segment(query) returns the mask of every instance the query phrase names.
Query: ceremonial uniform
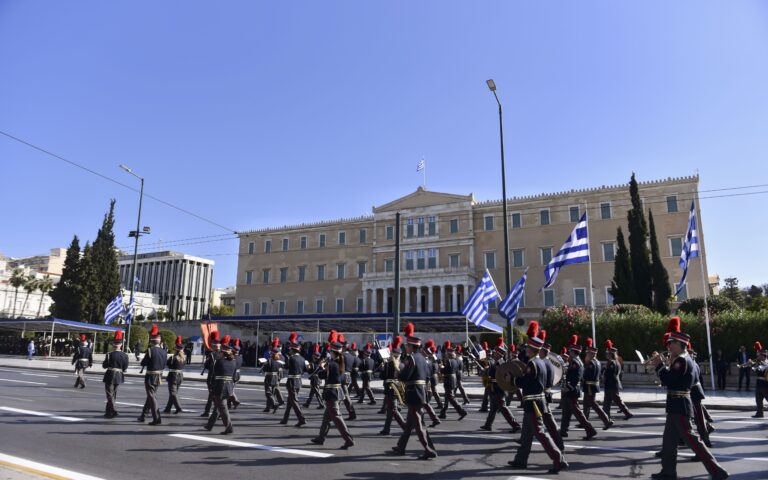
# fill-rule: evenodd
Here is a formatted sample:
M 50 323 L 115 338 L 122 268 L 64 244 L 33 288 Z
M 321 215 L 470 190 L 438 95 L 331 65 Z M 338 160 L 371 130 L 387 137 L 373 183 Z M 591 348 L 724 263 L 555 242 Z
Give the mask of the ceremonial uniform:
M 178 392 L 183 382 L 183 371 L 186 360 L 183 353 L 183 346 L 181 343 L 181 337 L 178 337 L 175 347 L 176 353 L 167 359 L 166 364 L 169 371 L 166 380 L 168 386 L 169 398 L 165 408 L 164 413 L 170 413 L 172 408 L 175 407 L 175 415 L 183 411 L 178 398 Z
M 496 381 L 496 371 L 500 363 L 498 360 L 491 359 L 488 373 L 490 382 L 489 389 L 489 398 L 490 406 L 485 423 L 480 428 L 484 430 L 491 431 L 496 415 L 500 412 L 508 423 L 512 428 L 514 434 L 520 430 L 520 424 L 516 421 L 509 408 L 504 402 L 504 397 L 505 393 Z M 499 359 L 503 357 L 505 350 L 501 350 L 497 345 L 497 352 Z
M 402 430 L 405 428 L 405 423 L 397 408 L 396 382 L 399 382 L 398 377 L 401 368 L 399 356 L 399 347 L 402 337 L 396 337 L 393 346 L 393 356 L 383 365 L 381 373 L 381 379 L 383 380 L 384 394 L 384 400 L 386 415 L 383 429 L 379 433 L 387 436 L 390 432 L 390 428 L 393 417 Z
M 309 377 L 310 383 L 310 392 L 308 397 L 303 406 L 307 409 L 311 404 L 314 397 L 317 401 L 318 405 L 317 409 L 323 409 L 324 405 L 320 389 L 322 381 L 319 376 L 317 371 L 320 363 L 319 344 L 316 344 L 315 348 L 316 348 L 311 368 L 312 368 L 312 372 Z
M 464 364 L 463 356 L 459 352 L 460 345 L 457 349 L 457 356 L 458 368 L 456 371 L 456 380 L 457 386 L 456 390 L 461 394 L 464 406 L 471 403 L 464 388 L 462 380 L 463 380 Z
M 167 351 L 156 345 L 148 348 L 141 362 L 141 366 L 146 368 L 144 383 L 147 397 L 138 421 L 143 423 L 146 416 L 150 411 L 154 420 L 149 425 L 157 425 L 161 424 L 161 418 L 157 400 L 157 388 L 161 383 L 163 371 L 166 365 Z M 158 327 L 154 326 L 150 337 L 155 341 L 159 340 L 159 335 L 156 329 Z
M 231 393 L 227 400 L 227 407 L 236 410 L 240 403 L 236 393 L 236 389 L 241 377 L 241 371 L 243 364 L 243 358 L 240 352 L 240 340 L 237 338 L 233 347 L 233 351 L 236 367 L 233 376 L 233 388 Z
M 234 377 L 236 370 L 236 361 L 229 351 L 229 345 L 225 344 L 221 347 L 226 350 L 216 362 L 213 367 L 213 375 L 211 391 L 214 409 L 213 409 L 206 425 L 205 429 L 210 431 L 213 427 L 220 416 L 225 429 L 222 434 L 229 434 L 233 432 L 233 428 L 228 408 L 225 400 L 232 394 L 234 387 Z
M 459 414 L 459 420 L 462 420 L 467 414 L 466 410 L 455 400 L 455 392 L 457 387 L 456 380 L 456 373 L 459 367 L 458 362 L 455 358 L 451 358 L 453 350 L 450 345 L 450 342 L 446 342 L 446 356 L 442 362 L 443 383 L 445 398 L 443 403 L 443 407 L 439 415 L 439 419 L 445 419 L 449 403 Z
M 201 375 L 207 372 L 206 383 L 208 390 L 208 395 L 204 411 L 200 416 L 203 417 L 209 417 L 213 402 L 212 389 L 214 381 L 214 368 L 217 361 L 221 358 L 222 354 L 220 350 L 211 350 L 206 357 Z M 213 342 L 218 342 L 218 336 L 212 341 Z M 218 332 L 212 332 L 212 334 L 218 334 Z
M 122 341 L 122 331 L 117 331 L 114 342 L 116 349 L 106 354 L 105 358 L 102 364 L 104 371 L 103 380 L 107 400 L 105 414 L 105 418 L 112 418 L 119 415 L 115 408 L 118 386 L 124 383 L 124 376 L 129 364 L 129 357 L 122 351 L 118 349 Z
M 603 409 L 611 419 L 611 407 L 614 402 L 624 415 L 626 421 L 633 416 L 621 398 L 620 393 L 622 386 L 621 380 L 622 366 L 620 362 L 615 358 L 609 358 L 606 363 L 606 367 L 603 373 L 604 389 L 604 394 Z M 613 348 L 613 344 L 609 339 L 606 343 L 606 349 L 615 355 L 616 350 Z
M 342 448 L 345 449 L 354 445 L 354 441 L 343 419 L 339 413 L 339 400 L 343 398 L 342 387 L 342 379 L 343 373 L 338 359 L 334 358 L 327 361 L 325 369 L 318 374 L 326 381 L 323 390 L 323 398 L 325 402 L 325 409 L 318 437 L 313 438 L 311 441 L 316 444 L 322 445 L 330 430 L 330 423 L 333 422 L 345 442 Z M 342 348 L 341 344 L 336 343 L 334 338 L 334 342 L 330 342 L 332 351 L 340 357 Z M 332 334 L 336 334 L 335 330 Z
M 694 369 L 693 376 L 694 382 L 691 388 L 691 399 L 693 406 L 693 416 L 697 431 L 704 444 L 711 449 L 712 445 L 709 438 L 709 433 L 715 429 L 705 420 L 705 408 L 702 402 L 705 398 L 704 390 L 701 383 L 703 379 L 700 366 L 692 355 L 691 357 Z
M 263 412 L 269 412 L 271 409 L 274 413 L 284 403 L 279 388 L 280 373 L 283 366 L 283 362 L 273 358 L 268 359 L 262 368 L 262 370 L 265 376 L 264 384 L 266 401 L 266 407 Z
M 350 387 L 352 380 L 350 371 L 346 371 L 342 376 L 341 385 L 343 397 L 342 401 L 348 413 L 348 417 L 347 420 L 356 420 L 356 413 L 350 397 Z M 358 358 L 350 352 L 347 351 L 342 353 L 344 360 L 345 368 L 353 368 L 357 370 Z M 355 374 L 355 383 L 357 383 L 357 374 Z M 358 387 L 357 386 L 359 392 L 359 385 Z
M 83 336 L 83 343 L 77 347 L 73 356 L 72 363 L 75 367 L 76 377 L 76 381 L 73 388 L 80 388 L 84 389 L 86 384 L 85 381 L 85 372 L 86 368 L 92 367 L 93 362 L 92 349 L 86 344 Z
M 542 342 L 542 347 L 539 351 L 539 357 L 544 365 L 546 370 L 546 380 L 544 392 L 545 401 L 547 409 L 541 411 L 543 423 L 549 435 L 561 451 L 564 452 L 564 444 L 558 430 L 551 410 L 549 405 L 553 402 L 551 389 L 554 383 L 555 367 L 551 361 L 547 357 L 551 350 L 551 345 L 545 341 L 547 336 L 546 330 L 540 329 L 536 335 Z
M 755 349 L 757 350 L 758 358 L 753 364 L 752 369 L 756 376 L 755 383 L 755 391 L 756 413 L 753 417 L 756 418 L 764 418 L 764 403 L 768 398 L 768 362 L 766 359 L 766 349 L 764 351 L 760 342 L 755 342 Z
M 375 363 L 370 354 L 370 347 L 366 345 L 366 350 L 361 359 L 359 359 L 359 374 L 362 381 L 362 387 L 359 394 L 358 403 L 363 403 L 367 394 L 369 401 L 369 405 L 374 405 L 377 403 L 373 395 L 370 385 L 375 367 Z
M 562 411 L 560 435 L 563 439 L 567 437 L 571 416 L 575 416 L 581 426 L 585 429 L 586 435 L 585 439 L 590 439 L 595 436 L 597 432 L 585 416 L 578 403 L 578 399 L 580 395 L 580 385 L 583 377 L 584 367 L 582 362 L 578 354 L 580 351 L 580 346 L 575 344 L 572 337 L 571 348 L 577 347 L 574 354 L 571 357 L 569 365 L 565 375 L 565 382 L 563 390 L 561 393 L 564 399 L 562 406 Z
M 346 393 L 349 397 L 354 392 L 355 396 L 361 396 L 361 391 L 359 383 L 361 360 L 358 355 L 356 345 L 353 343 L 349 352 L 349 356 L 345 356 L 345 363 L 349 376 L 349 380 Z M 349 359 L 354 359 L 350 363 L 346 363 Z
M 286 366 L 288 370 L 288 375 L 286 387 L 288 395 L 287 404 L 284 415 L 280 423 L 287 424 L 292 408 L 299 421 L 296 426 L 304 425 L 306 421 L 299 404 L 298 398 L 302 383 L 302 376 L 306 369 L 305 359 L 298 353 L 299 345 L 291 343 L 291 352 L 286 362 Z
M 585 364 L 583 376 L 583 390 L 584 392 L 583 407 L 585 418 L 589 418 L 590 411 L 594 410 L 604 425 L 604 431 L 614 425 L 605 412 L 596 402 L 596 396 L 600 391 L 600 385 L 599 381 L 601 374 L 601 367 L 600 362 L 595 358 L 593 358 Z

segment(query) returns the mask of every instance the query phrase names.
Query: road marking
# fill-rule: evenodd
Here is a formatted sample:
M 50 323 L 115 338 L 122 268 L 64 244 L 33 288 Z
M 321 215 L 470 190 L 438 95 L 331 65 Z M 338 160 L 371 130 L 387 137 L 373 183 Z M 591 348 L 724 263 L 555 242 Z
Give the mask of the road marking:
M 29 384 L 42 385 L 48 385 L 47 383 L 28 381 L 10 379 L 6 379 L 0 378 L 0 381 Z
M 334 456 L 332 454 L 307 450 L 301 450 L 270 446 L 252 443 L 248 443 L 197 435 L 179 434 L 169 434 L 173 437 L 230 446 L 263 450 L 318 458 L 328 458 Z
M 44 464 L 21 458 L 0 453 L 0 464 L 23 471 L 55 479 L 74 480 L 104 480 L 101 478 L 79 473 L 53 466 Z
M 759 421 L 737 420 L 716 420 L 716 423 L 742 424 L 757 425 L 761 425 L 764 423 Z M 660 420 L 666 420 L 666 417 L 655 417 L 655 419 Z M 737 417 L 720 417 L 723 418 L 739 418 Z
M 63 421 L 74 422 L 83 421 L 83 419 L 74 417 L 60 416 L 48 413 L 19 409 L 8 407 L 2 406 L 0 410 L 34 416 L 38 416 L 47 417 L 54 419 Z
M 145 404 L 140 404 L 124 402 L 117 401 L 114 403 L 121 405 L 129 406 L 142 407 L 143 409 L 144 405 Z
M 626 434 L 641 435 L 662 436 L 664 433 L 650 432 L 629 430 L 619 429 L 612 429 L 604 432 L 604 433 L 611 434 Z M 737 440 L 741 440 L 758 441 L 763 442 L 766 440 L 764 438 L 752 437 L 730 436 L 722 435 L 710 435 L 710 439 L 721 438 L 719 439 Z
M 57 378 L 60 376 L 56 375 L 42 374 L 32 373 L 20 373 L 21 375 L 30 376 L 42 377 Z

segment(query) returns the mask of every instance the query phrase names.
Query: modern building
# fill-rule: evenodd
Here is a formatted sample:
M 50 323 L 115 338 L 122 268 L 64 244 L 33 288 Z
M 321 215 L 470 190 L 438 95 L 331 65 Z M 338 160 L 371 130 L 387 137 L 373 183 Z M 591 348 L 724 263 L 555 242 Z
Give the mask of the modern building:
M 221 288 L 217 288 L 213 289 L 212 300 L 212 306 L 216 307 L 224 305 L 225 306 L 230 306 L 234 308 L 235 304 L 235 294 L 236 288 L 232 286 L 231 287 Z
M 142 253 L 138 255 L 136 269 L 136 291 L 158 295 L 159 304 L 164 305 L 167 311 L 177 317 L 183 312 L 182 319 L 199 319 L 208 313 L 211 295 L 214 261 L 207 259 L 170 251 L 159 251 L 161 252 Z M 133 255 L 121 255 L 118 259 L 120 277 L 123 288 L 130 291 Z
M 487 268 L 491 273 L 502 296 L 505 292 L 502 200 L 477 201 L 474 196 L 419 190 L 373 209 L 370 216 L 240 232 L 236 304 L 236 315 L 295 315 L 321 313 L 388 313 L 393 311 L 395 255 L 396 213 L 400 213 L 401 312 L 457 312 Z M 609 287 L 613 276 L 617 229 L 621 227 L 627 236 L 627 212 L 631 206 L 627 184 L 511 198 L 507 201 L 512 284 L 529 268 L 520 319 L 539 317 L 543 308 L 564 304 L 586 306 L 590 303 L 588 263 L 564 266 L 552 288 L 540 290 L 544 282 L 544 267 L 561 246 L 586 209 L 588 213 L 595 307 L 600 308 L 612 303 Z M 687 226 L 689 205 L 697 193 L 698 176 L 639 183 L 639 190 L 646 214 L 653 212 L 660 249 L 672 283 L 680 277 L 677 263 Z M 690 271 L 680 299 L 703 294 L 702 270 L 696 264 Z M 702 225 L 699 217 L 699 243 L 702 253 L 700 261 L 706 260 Z
M 49 255 L 41 255 L 28 257 L 7 259 L 7 268 L 11 270 L 17 267 L 25 267 L 35 272 L 46 274 L 46 273 L 61 276 L 63 271 L 67 248 L 51 248 Z

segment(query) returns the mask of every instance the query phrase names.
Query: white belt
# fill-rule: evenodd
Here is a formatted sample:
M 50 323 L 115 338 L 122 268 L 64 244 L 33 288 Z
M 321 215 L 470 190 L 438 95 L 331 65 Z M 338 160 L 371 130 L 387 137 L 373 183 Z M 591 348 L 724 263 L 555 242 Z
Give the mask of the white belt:
M 159 371 L 147 371 L 146 374 L 149 375 L 160 375 L 164 372 L 161 370 Z
M 232 377 L 230 376 L 217 376 L 216 375 L 215 380 L 226 381 L 233 381 Z
M 532 401 L 545 399 L 543 394 L 536 394 L 534 395 L 527 395 L 523 397 L 523 401 Z
M 112 367 L 108 368 L 108 370 L 113 371 L 118 371 L 122 372 L 124 370 L 121 368 Z
M 277 372 L 267 372 L 264 374 L 268 376 L 271 375 L 276 375 L 279 373 Z
M 299 379 L 303 376 L 301 375 L 288 375 L 288 377 L 286 378 L 293 379 Z

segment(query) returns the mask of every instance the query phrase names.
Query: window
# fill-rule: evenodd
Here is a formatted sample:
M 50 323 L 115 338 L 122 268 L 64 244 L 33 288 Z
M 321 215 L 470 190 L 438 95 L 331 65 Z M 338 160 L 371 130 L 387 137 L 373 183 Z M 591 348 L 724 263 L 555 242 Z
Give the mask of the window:
M 288 268 L 287 267 L 283 267 L 281 268 L 280 269 L 280 283 L 286 283 L 287 281 Z
M 495 252 L 486 252 L 484 253 L 485 263 L 485 267 L 488 269 L 495 269 L 496 267 L 495 256 Z
M 303 282 L 305 281 L 306 273 L 306 266 L 299 266 L 298 269 L 298 282 Z
M 270 271 L 270 269 L 263 269 L 262 276 L 262 283 L 267 284 L 269 283 Z
M 550 213 L 549 209 L 543 209 L 541 210 L 540 211 L 540 225 L 549 225 L 550 223 Z
M 431 236 L 436 235 L 436 217 L 434 216 L 429 216 L 428 219 L 428 234 Z
M 584 288 L 574 288 L 574 305 L 579 306 L 586 306 L 586 289 Z
M 677 301 L 681 302 L 687 300 L 688 298 L 687 288 L 687 284 L 683 284 L 683 285 L 679 293 L 676 297 Z M 677 289 L 679 285 L 680 284 L 675 284 L 675 289 Z
M 267 302 L 261 302 L 261 304 L 260 311 L 261 315 L 266 315 L 268 312 L 268 306 Z
M 343 313 L 344 309 L 344 301 L 342 298 L 338 298 L 337 300 L 336 298 L 336 313 Z
M 385 268 L 385 272 L 393 272 L 394 270 L 394 259 L 385 259 L 384 264 Z
M 522 218 L 521 213 L 517 212 L 519 213 L 512 213 L 511 216 L 511 220 L 512 228 L 521 228 L 522 226 Z
M 542 293 L 543 293 L 543 297 L 544 307 L 552 307 L 555 305 L 554 290 L 550 289 L 544 289 Z
M 346 242 L 346 233 L 343 231 L 342 231 L 338 233 L 338 244 L 340 245 L 344 245 Z
M 318 241 L 318 246 L 321 248 L 326 246 L 326 234 L 319 234 Z
M 437 249 L 431 247 L 428 251 L 428 263 L 427 267 L 431 269 L 436 268 L 437 268 Z
M 265 240 L 264 247 L 264 252 L 266 253 L 270 253 L 271 251 L 271 240 Z
M 496 303 L 496 299 L 495 299 L 488 301 L 488 305 L 489 309 L 495 309 L 497 308 Z
M 419 217 L 418 220 L 417 229 L 417 233 L 419 237 L 423 237 L 425 234 L 425 226 L 424 217 Z
M 410 250 L 405 252 L 406 264 L 406 270 L 413 270 L 414 268 L 414 258 L 415 256 L 414 251 Z
M 452 268 L 458 268 L 460 265 L 460 255 L 458 254 L 453 254 L 449 255 L 449 266 Z
M 359 232 L 359 243 L 364 244 L 367 242 L 367 230 L 365 229 L 360 229 Z
M 492 231 L 494 228 L 494 217 L 491 215 L 488 215 L 484 216 L 484 230 L 487 231 Z
M 304 301 L 302 300 L 298 300 L 297 302 L 297 306 L 296 313 L 299 314 L 303 314 L 304 312 Z
M 414 235 L 414 224 L 413 219 L 407 219 L 406 222 L 406 237 L 411 239 Z
M 248 245 L 248 254 L 250 255 L 254 254 L 254 249 L 255 245 L 254 242 L 249 242 Z
M 325 279 L 325 265 L 318 265 L 317 268 L 317 281 L 321 281 Z
M 667 207 L 668 213 L 676 213 L 680 210 L 678 210 L 677 196 L 675 195 L 671 195 L 666 197 Z
M 512 250 L 512 255 L 513 267 L 518 268 L 520 268 L 524 266 L 524 249 L 516 249 Z
M 366 272 L 367 263 L 365 262 L 359 262 L 357 263 L 358 269 L 358 278 L 363 278 L 363 277 Z
M 519 308 L 523 308 L 526 306 L 525 303 L 525 293 L 524 289 L 520 298 L 519 307 Z
M 615 260 L 615 244 L 611 242 L 602 244 L 603 254 L 603 260 L 607 262 Z
M 458 233 L 459 229 L 459 220 L 457 219 L 451 219 L 450 222 L 450 234 L 454 234 Z
M 243 305 L 243 314 L 247 316 L 250 315 L 251 307 L 251 306 L 250 302 L 245 302 Z
M 611 305 L 615 302 L 613 296 L 610 291 L 611 287 L 610 286 L 606 286 L 605 288 L 606 302 L 607 305 Z
M 283 251 L 287 251 L 289 248 L 289 240 L 288 238 L 284 238 L 283 240 L 282 238 L 282 249 Z
M 600 204 L 601 218 L 602 219 L 611 219 L 612 217 L 611 206 L 610 202 L 604 202 Z
M 569 209 L 570 218 L 570 222 L 571 222 L 575 223 L 579 221 L 580 217 L 579 213 L 579 207 L 577 206 L 571 206 Z
M 286 302 L 284 301 L 279 301 L 278 306 L 278 314 L 280 315 L 284 315 L 286 312 Z
M 425 263 L 426 259 L 425 250 L 421 249 L 417 251 L 417 269 L 421 270 L 425 268 Z
M 245 279 L 245 283 L 248 285 L 252 284 L 253 275 L 253 271 L 246 271 Z
M 323 313 L 324 307 L 324 301 L 321 299 L 317 299 L 316 302 L 316 313 Z
M 546 265 L 551 261 L 552 257 L 552 247 L 544 247 L 540 248 L 541 259 L 542 265 Z
M 302 250 L 307 248 L 307 237 L 305 236 L 301 236 L 300 239 L 300 249 L 302 249 Z
M 337 264 L 337 279 L 344 279 L 345 277 L 345 264 Z
M 386 227 L 386 240 L 393 240 L 394 238 L 394 226 L 390 225 L 389 225 L 387 226 Z
M 669 239 L 670 245 L 670 249 L 672 257 L 679 257 L 682 252 L 682 247 L 683 241 L 682 237 L 673 237 Z
M 357 313 L 364 313 L 363 302 L 363 298 L 357 298 L 356 302 L 357 306 Z

